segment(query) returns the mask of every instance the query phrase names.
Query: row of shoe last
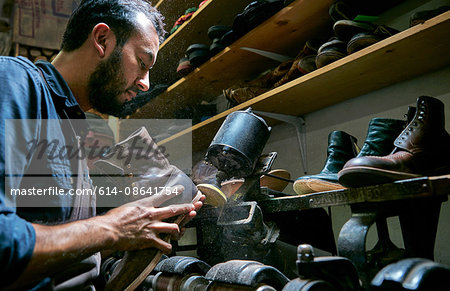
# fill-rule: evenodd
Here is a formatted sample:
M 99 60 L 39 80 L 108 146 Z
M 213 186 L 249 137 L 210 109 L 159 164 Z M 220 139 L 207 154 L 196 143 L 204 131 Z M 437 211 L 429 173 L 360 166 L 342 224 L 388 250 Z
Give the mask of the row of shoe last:
M 186 76 L 196 68 L 200 66 L 208 60 L 213 56 L 225 48 L 221 41 L 222 37 L 231 30 L 231 26 L 221 25 L 216 25 L 209 28 L 207 33 L 209 38 L 212 40 L 212 44 L 210 46 L 203 44 L 192 44 L 186 49 L 185 56 L 178 62 L 177 72 L 180 77 Z
M 206 62 L 209 58 L 215 55 L 257 26 L 272 16 L 284 7 L 284 1 L 281 0 L 271 1 L 256 0 L 258 1 L 253 1 L 246 6 L 243 11 L 235 16 L 231 26 L 225 25 L 215 25 L 210 27 L 207 33 L 212 42 L 209 46 L 205 44 L 193 44 L 188 47 L 186 51 L 186 56 L 181 59 L 177 68 L 177 72 L 179 76 L 183 77 L 190 73 L 195 68 Z M 190 63 L 190 67 L 187 61 L 187 59 Z
M 316 69 L 316 65 L 315 61 L 318 49 L 321 43 L 321 41 L 317 39 L 312 39 L 307 41 L 301 50 L 294 59 L 282 63 L 275 68 L 264 73 L 242 86 L 233 86 L 223 90 L 223 94 L 226 98 L 231 106 L 235 106 L 253 98 L 263 93 L 280 86 Z
M 362 150 L 357 153 L 356 138 L 342 131 L 333 131 L 328 138 L 327 158 L 322 171 L 318 174 L 299 177 L 294 184 L 294 190 L 299 196 L 310 193 L 344 189 L 348 187 L 359 187 L 393 182 L 399 180 L 424 176 L 428 176 L 450 174 L 450 136 L 445 129 L 444 104 L 438 99 L 427 96 L 422 96 L 417 99 L 417 107 L 409 107 L 406 120 L 402 120 L 382 118 L 375 118 L 370 121 Z
M 354 34 L 355 36 L 351 43 L 350 51 L 353 52 L 373 43 L 373 39 L 380 39 L 377 37 L 366 35 L 355 35 L 364 32 L 374 32 L 377 28 L 373 25 L 349 20 L 357 16 L 356 10 L 344 1 L 337 1 L 330 6 L 329 11 L 330 16 L 336 24 L 335 28 L 338 34 L 327 41 L 320 38 L 314 38 L 307 41 L 301 50 L 293 60 L 282 63 L 274 69 L 261 75 L 255 79 L 243 85 L 235 86 L 223 90 L 223 94 L 227 99 L 231 107 L 253 98 L 265 92 L 280 86 L 297 78 L 344 57 L 348 55 L 347 44 Z M 290 4 L 285 1 L 285 5 Z
M 338 1 L 330 6 L 329 13 L 330 16 L 334 22 L 333 27 L 334 36 L 332 37 L 319 48 L 318 54 L 316 60 L 316 65 L 318 69 L 335 61 L 369 46 L 395 34 L 399 32 L 398 30 L 383 25 L 379 25 L 368 22 L 360 21 L 355 21 L 358 11 L 344 1 Z
M 378 25 L 373 23 L 354 20 L 357 12 L 344 1 L 338 1 L 331 6 L 328 13 L 334 22 L 333 29 L 335 35 L 320 47 L 316 61 L 317 69 L 372 45 L 399 32 L 397 29 L 383 25 Z M 422 23 L 431 18 L 450 10 L 450 6 L 442 6 L 435 9 L 419 11 L 411 15 L 410 20 L 410 27 Z

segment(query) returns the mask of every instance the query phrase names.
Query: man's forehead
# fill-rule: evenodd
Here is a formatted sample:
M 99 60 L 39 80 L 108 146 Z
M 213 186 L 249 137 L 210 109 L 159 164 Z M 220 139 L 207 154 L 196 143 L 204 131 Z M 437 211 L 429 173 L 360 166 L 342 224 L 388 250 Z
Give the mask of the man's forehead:
M 136 15 L 136 21 L 137 25 L 141 26 L 141 28 L 148 28 L 149 26 L 153 28 L 155 31 L 156 33 L 156 30 L 154 26 L 152 21 L 151 20 L 146 14 L 142 12 L 138 12 Z
M 148 54 L 151 60 L 155 61 L 156 57 L 159 47 L 159 38 L 156 30 L 154 26 L 152 21 L 148 18 L 146 14 L 141 12 L 136 15 L 136 33 L 130 37 L 130 41 L 127 43 L 132 43 L 136 44 L 147 54 Z

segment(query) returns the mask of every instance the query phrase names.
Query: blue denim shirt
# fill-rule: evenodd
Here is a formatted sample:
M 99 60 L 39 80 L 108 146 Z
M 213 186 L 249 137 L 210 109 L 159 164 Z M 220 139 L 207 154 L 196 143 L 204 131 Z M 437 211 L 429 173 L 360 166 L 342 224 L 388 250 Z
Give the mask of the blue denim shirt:
M 59 147 L 75 142 L 75 136 L 65 134 L 61 120 L 65 118 L 84 120 L 85 116 L 65 81 L 53 65 L 47 62 L 39 62 L 35 65 L 25 58 L 19 57 L 0 57 L 0 112 L 1 116 L 0 133 L 0 168 L 2 176 L 0 188 L 0 280 L 3 285 L 7 285 L 15 280 L 25 268 L 31 257 L 35 242 L 35 234 L 34 229 L 28 221 L 44 223 L 60 223 L 66 221 L 70 215 L 72 201 L 70 196 L 51 197 L 48 202 L 52 207 L 43 208 L 29 207 L 20 207 L 24 202 L 31 203 L 20 199 L 34 199 L 27 197 L 18 197 L 15 201 L 17 208 L 7 207 L 5 193 L 10 188 L 46 187 L 53 186 L 68 189 L 73 187 L 72 175 L 76 169 L 72 162 L 62 157 L 49 158 L 45 156 L 38 158 L 34 155 L 26 154 L 31 140 L 40 140 L 45 139 L 59 141 Z M 20 120 L 35 120 L 31 122 L 26 122 L 16 127 L 9 124 L 11 119 Z M 47 179 L 25 179 L 22 174 L 29 175 L 45 176 Z M 45 185 L 40 185 L 40 180 L 45 180 Z M 83 127 L 75 130 L 84 131 Z M 48 86 L 42 77 L 44 76 Z

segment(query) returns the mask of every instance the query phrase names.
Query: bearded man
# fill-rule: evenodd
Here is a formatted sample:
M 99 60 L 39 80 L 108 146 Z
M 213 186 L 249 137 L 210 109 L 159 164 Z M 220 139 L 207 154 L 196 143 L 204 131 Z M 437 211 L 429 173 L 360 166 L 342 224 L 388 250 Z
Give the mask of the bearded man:
M 86 130 L 82 121 L 86 118 L 83 112 L 93 108 L 102 113 L 120 116 L 124 114 L 123 109 L 138 93 L 149 89 L 149 71 L 155 62 L 164 33 L 161 15 L 146 0 L 83 0 L 69 20 L 62 44 L 62 49 L 52 63 L 40 61 L 34 64 L 22 57 L 0 57 L 0 113 L 2 117 L 0 127 L 0 166 L 3 176 L 0 187 L 0 276 L 3 288 L 27 290 L 50 290 L 55 289 L 92 290 L 92 281 L 98 273 L 98 261 L 95 254 L 102 250 L 130 250 L 154 247 L 167 253 L 171 251 L 171 245 L 158 236 L 162 233 L 176 235 L 181 232 L 177 224 L 165 222 L 170 217 L 187 214 L 186 220 L 191 219 L 202 203 L 189 203 L 164 207 L 157 207 L 170 198 L 169 195 L 157 195 L 118 207 L 101 216 L 95 216 L 95 196 L 80 198 L 76 195 L 66 195 L 73 189 L 89 189 L 90 181 L 84 158 L 79 156 L 71 159 L 60 153 L 72 146 L 79 150 L 79 142 Z M 24 189 L 25 193 L 32 193 L 38 195 L 33 197 L 11 197 L 12 189 Z M 43 141 L 47 142 L 42 151 L 30 152 L 30 145 L 42 145 Z M 45 199 L 41 194 L 45 187 L 52 196 Z M 77 263 L 86 262 L 81 268 Z

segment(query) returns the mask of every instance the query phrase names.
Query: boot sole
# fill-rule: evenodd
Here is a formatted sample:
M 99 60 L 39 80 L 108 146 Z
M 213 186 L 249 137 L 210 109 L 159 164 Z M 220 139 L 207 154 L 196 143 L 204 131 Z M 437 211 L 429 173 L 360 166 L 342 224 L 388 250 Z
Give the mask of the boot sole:
M 419 177 L 422 175 L 381 169 L 377 168 L 367 167 L 353 167 L 351 168 L 342 169 L 338 174 L 339 182 L 343 185 L 349 187 L 361 187 L 373 185 L 389 183 L 400 180 L 415 178 Z
M 299 195 L 304 195 L 317 192 L 321 192 L 337 190 L 346 189 L 344 186 L 337 183 L 334 183 L 323 180 L 317 179 L 306 179 L 304 180 L 297 180 L 294 184 L 294 191 Z

